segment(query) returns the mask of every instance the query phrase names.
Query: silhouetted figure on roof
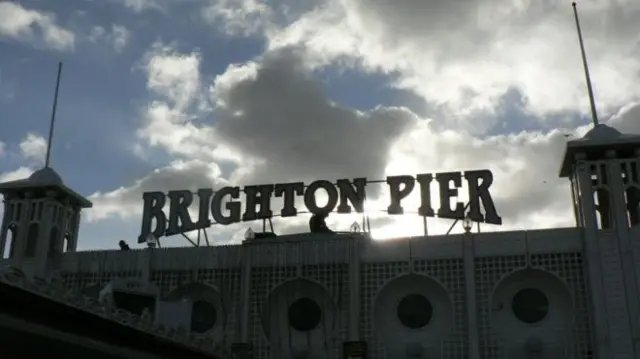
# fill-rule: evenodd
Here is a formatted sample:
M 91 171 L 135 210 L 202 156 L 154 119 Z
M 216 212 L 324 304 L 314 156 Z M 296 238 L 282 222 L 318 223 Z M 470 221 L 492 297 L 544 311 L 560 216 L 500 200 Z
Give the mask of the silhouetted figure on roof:
M 311 233 L 335 233 L 328 228 L 325 221 L 329 213 L 324 213 L 319 213 L 313 214 L 309 222 L 309 225 Z
M 127 243 L 123 240 L 120 240 L 119 243 L 120 250 L 126 251 L 124 250 L 130 250 L 130 248 Z

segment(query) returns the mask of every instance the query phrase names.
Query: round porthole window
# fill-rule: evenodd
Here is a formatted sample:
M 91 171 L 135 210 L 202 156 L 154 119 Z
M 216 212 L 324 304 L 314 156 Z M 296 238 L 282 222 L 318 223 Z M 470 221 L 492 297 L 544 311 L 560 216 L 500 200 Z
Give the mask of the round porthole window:
M 215 324 L 217 320 L 217 312 L 214 305 L 207 301 L 198 300 L 193 303 L 192 311 L 191 316 L 191 331 L 198 333 L 202 333 L 206 332 L 212 328 Z
M 433 308 L 431 303 L 425 296 L 418 294 L 411 294 L 404 297 L 399 303 L 397 309 L 397 316 L 403 326 L 412 329 L 418 329 L 427 326 L 431 320 L 433 315 Z
M 322 311 L 319 305 L 313 300 L 309 298 L 300 298 L 291 304 L 288 309 L 288 320 L 291 327 L 299 331 L 304 331 L 302 332 L 310 331 L 316 328 L 320 323 L 322 315 Z
M 549 301 L 546 295 L 540 290 L 533 288 L 526 288 L 519 291 L 513 296 L 511 306 L 512 304 L 512 310 L 516 318 L 524 323 L 533 324 L 540 322 L 549 314 Z

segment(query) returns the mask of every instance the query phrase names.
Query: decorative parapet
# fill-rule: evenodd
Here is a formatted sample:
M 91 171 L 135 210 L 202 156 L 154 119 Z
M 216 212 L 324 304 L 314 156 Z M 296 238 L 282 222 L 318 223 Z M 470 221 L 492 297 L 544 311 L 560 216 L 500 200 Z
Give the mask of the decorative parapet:
M 80 310 L 130 327 L 179 344 L 210 353 L 219 357 L 224 357 L 223 353 L 224 349 L 217 345 L 210 336 L 201 334 L 191 333 L 183 326 L 175 328 L 169 328 L 154 323 L 151 315 L 147 309 L 139 316 L 123 310 L 113 307 L 109 304 L 103 305 L 99 303 L 97 299 L 83 294 L 74 290 L 68 291 L 62 278 L 57 271 L 46 279 L 36 277 L 31 279 L 26 277 L 23 271 L 13 266 L 0 267 L 0 283 L 24 290 L 48 299 Z
M 95 250 L 63 253 L 61 260 L 61 271 L 68 273 L 90 272 L 94 273 L 111 272 L 138 272 L 142 273 L 146 270 L 187 270 L 202 269 L 239 268 L 242 249 L 242 245 L 215 245 L 217 246 L 189 247 L 168 247 L 148 249 L 133 249 L 125 251 L 119 250 Z

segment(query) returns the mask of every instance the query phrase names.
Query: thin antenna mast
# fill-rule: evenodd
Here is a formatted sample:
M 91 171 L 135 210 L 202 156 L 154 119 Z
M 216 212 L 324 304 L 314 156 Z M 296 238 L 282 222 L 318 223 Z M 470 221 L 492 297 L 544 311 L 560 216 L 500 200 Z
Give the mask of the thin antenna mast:
M 62 62 L 58 62 L 58 68 L 56 84 L 54 96 L 54 100 L 50 123 L 49 133 L 47 145 L 46 159 L 45 163 L 45 167 L 49 167 L 50 161 L 51 150 L 53 134 L 54 132 L 55 118 L 57 107 L 58 95 L 61 75 L 62 69 Z
M 586 80 L 587 87 L 589 98 L 593 124 L 597 126 L 599 122 L 596 109 L 595 100 L 587 61 L 582 34 L 577 11 L 577 7 L 576 2 L 572 3 L 579 41 L 581 51 L 582 59 Z

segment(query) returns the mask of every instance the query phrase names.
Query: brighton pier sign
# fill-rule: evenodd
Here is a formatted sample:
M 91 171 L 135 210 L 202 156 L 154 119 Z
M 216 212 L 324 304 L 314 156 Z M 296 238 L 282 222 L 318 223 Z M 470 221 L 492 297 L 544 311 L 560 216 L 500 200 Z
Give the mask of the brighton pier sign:
M 189 213 L 189 208 L 194 202 L 194 194 L 188 190 L 169 191 L 166 195 L 162 192 L 147 192 L 143 194 L 144 206 L 141 232 L 139 242 L 145 242 L 147 237 L 151 232 L 157 238 L 174 235 L 208 227 L 215 223 L 222 225 L 227 225 L 243 221 L 251 221 L 270 218 L 274 216 L 271 206 L 271 198 L 275 196 L 283 199 L 283 205 L 280 211 L 280 217 L 292 217 L 299 214 L 294 202 L 297 196 L 302 196 L 307 210 L 312 213 L 327 213 L 335 211 L 339 213 L 364 213 L 365 189 L 368 182 L 366 178 L 338 179 L 335 184 L 326 180 L 313 181 L 307 186 L 302 182 L 245 186 L 244 188 L 228 186 L 215 191 L 208 188 L 199 189 L 197 193 L 199 205 L 198 219 L 194 222 Z M 396 215 L 405 213 L 401 203 L 418 186 L 421 202 L 417 212 L 420 216 L 453 219 L 462 219 L 466 216 L 464 203 L 455 202 L 452 208 L 451 200 L 457 197 L 464 178 L 467 184 L 468 198 L 468 216 L 473 221 L 499 225 L 503 223 L 497 212 L 490 192 L 493 176 L 489 170 L 476 170 L 472 171 L 429 174 L 392 176 L 385 178 L 390 196 L 390 203 L 387 209 L 387 214 Z M 435 180 L 438 184 L 440 206 L 435 212 L 431 202 L 431 183 Z M 315 194 L 321 190 L 325 191 L 328 199 L 325 204 L 319 205 Z M 168 216 L 163 212 L 168 198 L 169 212 Z M 241 209 L 244 201 L 244 213 Z M 155 219 L 155 228 L 151 228 Z M 484 208 L 484 215 L 480 208 Z

